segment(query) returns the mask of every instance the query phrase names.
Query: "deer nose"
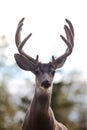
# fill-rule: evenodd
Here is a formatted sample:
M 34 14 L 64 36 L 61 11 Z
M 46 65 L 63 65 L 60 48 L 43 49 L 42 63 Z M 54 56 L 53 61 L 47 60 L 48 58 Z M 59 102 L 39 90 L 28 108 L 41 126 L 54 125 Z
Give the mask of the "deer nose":
M 41 86 L 45 88 L 49 88 L 51 85 L 49 81 L 47 80 L 46 80 L 42 82 Z

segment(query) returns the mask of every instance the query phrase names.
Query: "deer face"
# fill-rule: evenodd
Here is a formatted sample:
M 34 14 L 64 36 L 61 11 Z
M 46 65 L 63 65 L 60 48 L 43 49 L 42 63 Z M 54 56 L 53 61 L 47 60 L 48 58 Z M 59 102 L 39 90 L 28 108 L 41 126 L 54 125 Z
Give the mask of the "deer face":
M 43 64 L 41 62 L 35 70 L 36 82 L 36 86 L 44 88 L 46 88 L 46 89 L 52 86 L 52 83 L 55 72 L 55 70 L 51 64 L 50 63 L 46 64 Z

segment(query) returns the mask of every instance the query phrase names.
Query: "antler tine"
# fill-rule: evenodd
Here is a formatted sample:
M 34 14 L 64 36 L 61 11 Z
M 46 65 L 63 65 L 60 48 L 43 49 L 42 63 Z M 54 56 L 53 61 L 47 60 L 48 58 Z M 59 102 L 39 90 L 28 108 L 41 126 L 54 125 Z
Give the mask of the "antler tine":
M 36 60 L 31 57 L 25 53 L 22 49 L 27 40 L 31 37 L 32 33 L 30 33 L 21 43 L 21 32 L 23 24 L 24 18 L 22 18 L 19 22 L 17 28 L 17 30 L 15 35 L 15 39 L 16 45 L 20 54 L 24 55 L 26 57 L 30 60 L 31 60 L 31 62 L 35 63 L 33 64 L 38 64 L 38 56 L 36 56 Z
M 20 32 L 22 29 L 24 18 L 22 18 L 19 22 L 17 28 L 15 36 L 15 42 L 17 47 L 18 49 L 18 47 L 21 42 L 20 38 L 21 36 L 20 35 L 21 33 Z
M 72 23 L 67 19 L 65 19 L 67 23 L 68 23 L 70 28 L 73 35 L 74 37 L 74 29 Z
M 73 49 L 74 45 L 74 29 L 72 23 L 67 19 L 65 19 L 69 26 L 65 25 L 64 24 L 64 28 L 66 35 L 67 38 L 66 38 L 62 35 L 60 35 L 60 36 L 65 43 L 66 43 L 67 47 L 67 48 L 64 54 L 59 57 L 56 59 L 55 59 L 53 55 L 52 57 L 52 64 L 56 65 L 55 66 L 59 65 L 57 64 L 61 62 L 62 60 L 64 63 L 68 55 L 69 56 L 70 55 Z

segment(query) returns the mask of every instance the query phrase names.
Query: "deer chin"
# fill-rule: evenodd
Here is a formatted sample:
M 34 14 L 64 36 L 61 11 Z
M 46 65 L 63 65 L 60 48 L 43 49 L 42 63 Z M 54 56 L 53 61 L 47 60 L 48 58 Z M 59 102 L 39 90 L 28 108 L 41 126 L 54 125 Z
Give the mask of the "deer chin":
M 52 92 L 52 86 L 51 86 L 48 88 L 40 86 L 39 88 L 38 86 L 37 90 L 36 88 L 38 95 L 43 94 L 51 94 Z

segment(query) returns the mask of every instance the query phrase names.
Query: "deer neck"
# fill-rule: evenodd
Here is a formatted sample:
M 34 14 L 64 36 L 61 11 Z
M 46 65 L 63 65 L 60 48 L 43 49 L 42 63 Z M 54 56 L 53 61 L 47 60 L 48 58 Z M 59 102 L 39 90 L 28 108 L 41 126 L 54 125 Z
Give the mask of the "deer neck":
M 29 119 L 31 130 L 53 130 L 54 126 L 54 115 L 53 117 L 52 112 L 50 107 L 51 97 L 51 92 L 50 94 L 48 90 L 38 90 L 36 87 L 35 92 L 35 93 L 30 109 L 30 117 Z
M 49 110 L 50 106 L 51 99 L 52 91 L 52 87 L 51 87 L 47 89 L 40 87 L 36 87 L 35 92 L 35 94 L 33 100 L 35 107 L 38 113 L 39 111 L 42 112 L 47 112 Z M 32 105 L 33 105 L 33 104 L 32 103 Z
M 54 124 L 55 120 L 53 119 L 55 119 L 52 111 L 50 107 L 51 98 L 52 92 L 52 87 L 50 87 L 47 89 L 45 89 L 40 87 L 36 87 L 35 89 L 35 93 L 33 99 L 29 110 L 26 115 L 23 127 L 23 130 L 29 130 L 27 129 L 34 130 L 54 130 L 55 124 L 54 126 L 55 122 Z

